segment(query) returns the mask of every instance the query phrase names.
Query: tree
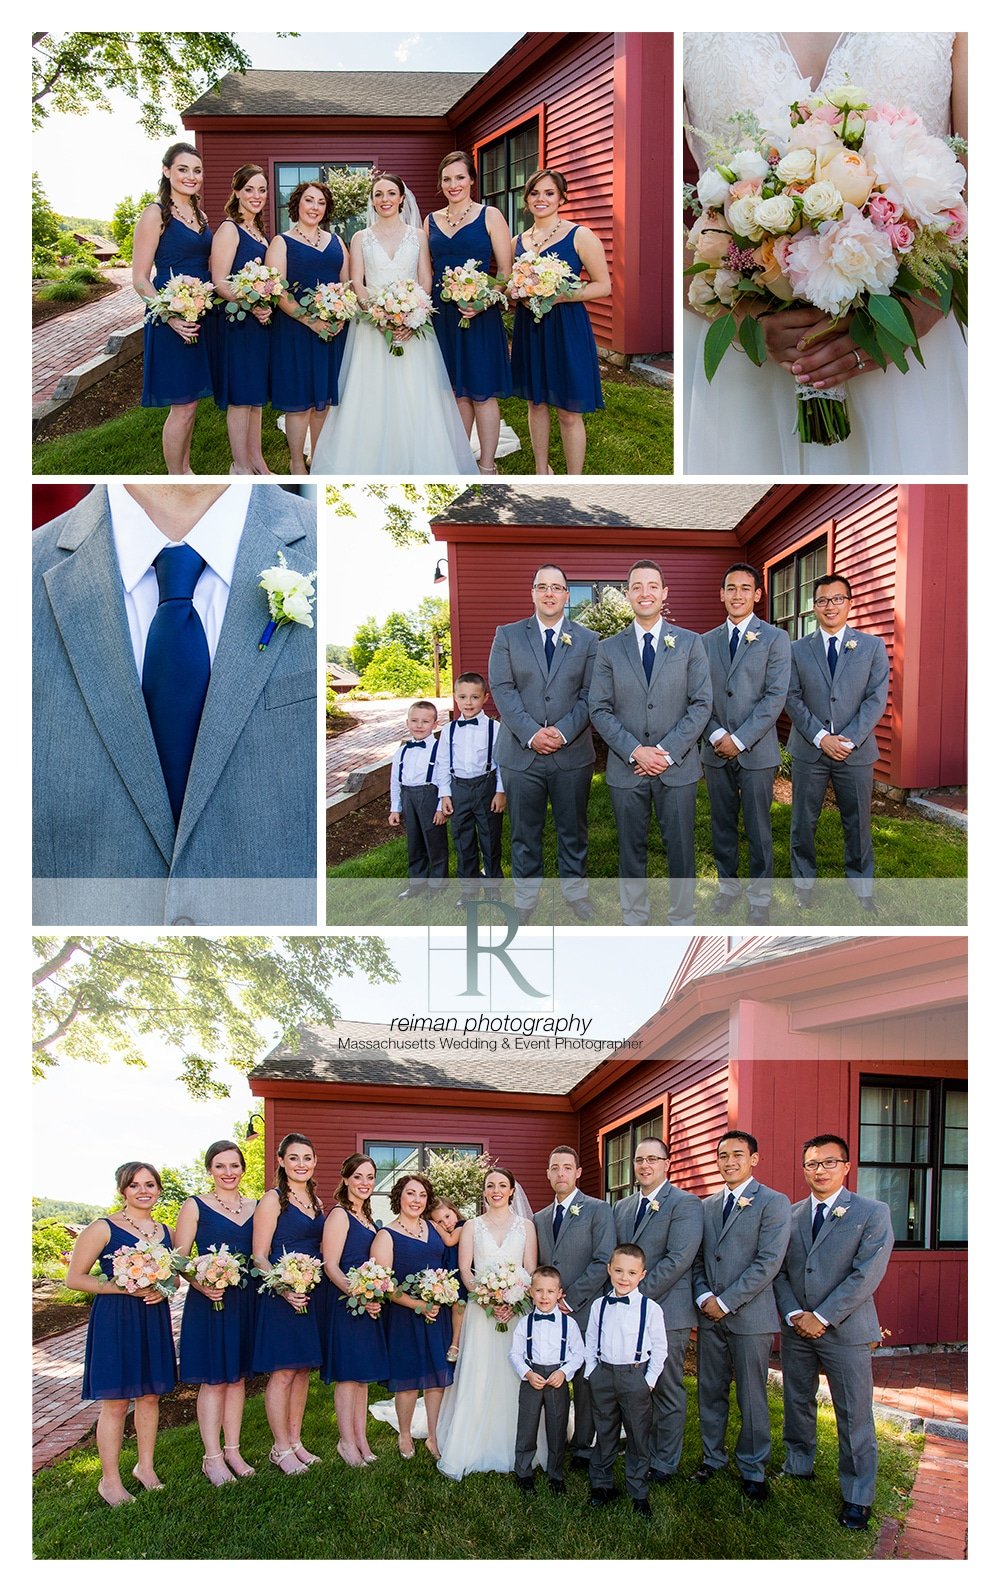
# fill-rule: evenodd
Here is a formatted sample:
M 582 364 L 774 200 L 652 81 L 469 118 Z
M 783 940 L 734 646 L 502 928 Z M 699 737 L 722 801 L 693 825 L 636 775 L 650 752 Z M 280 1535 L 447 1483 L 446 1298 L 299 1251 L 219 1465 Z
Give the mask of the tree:
M 356 674 L 361 675 L 373 658 L 381 643 L 381 629 L 374 615 L 370 615 L 358 625 L 350 651 L 351 664 Z
M 32 124 L 38 128 L 53 111 L 81 115 L 93 108 L 111 110 L 109 91 L 122 91 L 137 104 L 139 125 L 152 138 L 169 138 L 175 131 L 176 119 L 170 112 L 180 112 L 231 72 L 245 73 L 252 61 L 230 33 L 64 33 L 41 32 L 32 34 Z
M 357 230 L 357 226 L 363 226 L 372 174 L 370 169 L 354 171 L 341 167 L 331 167 L 326 170 L 324 179 L 333 196 L 333 205 L 329 220 L 332 227 L 341 237 L 349 237 L 352 230 Z M 348 224 L 356 223 L 353 229 Z
M 134 230 L 137 220 L 148 204 L 152 203 L 156 196 L 152 190 L 146 190 L 134 201 L 131 195 L 125 196 L 115 207 L 110 225 L 111 235 L 117 245 L 120 254 L 125 260 L 130 262 L 132 257 Z
M 226 1097 L 229 1090 L 214 1077 L 215 1065 L 224 1060 L 246 1073 L 254 1066 L 264 1045 L 293 1042 L 299 1024 L 332 1024 L 339 1013 L 328 992 L 333 977 L 358 974 L 372 982 L 394 983 L 399 979 L 382 938 L 373 936 L 181 937 L 135 942 L 111 935 L 69 937 L 39 936 L 32 941 L 39 963 L 33 973 L 33 1073 L 39 1078 L 66 1058 L 104 1064 L 114 1055 L 130 1066 L 145 1066 L 141 1040 L 152 1035 L 184 1052 L 180 1077 L 195 1099 Z
M 410 658 L 399 643 L 394 643 L 378 649 L 362 676 L 360 684 L 362 691 L 369 693 L 390 693 L 395 696 L 424 695 L 434 691 L 434 672 L 426 666 Z
M 431 662 L 427 637 L 421 634 L 411 622 L 411 616 L 393 610 L 387 617 L 381 629 L 380 649 L 394 645 L 400 646 L 408 657 L 419 663 L 427 664 Z
M 334 664 L 344 668 L 352 668 L 351 649 L 343 644 L 337 644 L 327 643 L 325 647 L 325 657 L 327 665 Z
M 456 1206 L 466 1218 L 473 1217 L 479 1210 L 485 1176 L 495 1164 L 488 1155 L 472 1155 L 454 1151 L 441 1152 L 430 1150 L 427 1172 L 436 1197 L 445 1199 Z
M 55 267 L 58 253 L 57 244 L 63 223 L 61 218 L 52 208 L 45 193 L 40 177 L 37 172 L 32 175 L 32 275 L 38 276 Z
M 440 665 L 444 668 L 450 658 L 450 606 L 447 600 L 433 595 L 423 598 L 417 607 L 408 617 L 420 636 L 424 639 L 426 650 L 426 661 L 433 664 L 435 640 L 438 644 Z
M 597 600 L 582 607 L 575 617 L 578 623 L 594 631 L 604 640 L 627 628 L 634 618 L 632 608 L 623 592 L 613 586 L 607 586 Z
M 397 547 L 430 542 L 430 536 L 425 522 L 444 511 L 464 492 L 480 493 L 481 485 L 468 487 L 455 483 L 431 483 L 421 486 L 408 482 L 392 485 L 371 481 L 363 484 L 345 482 L 342 487 L 326 486 L 326 501 L 333 513 L 341 517 L 355 518 L 356 514 L 350 495 L 358 491 L 383 505 L 385 517 L 384 529 Z

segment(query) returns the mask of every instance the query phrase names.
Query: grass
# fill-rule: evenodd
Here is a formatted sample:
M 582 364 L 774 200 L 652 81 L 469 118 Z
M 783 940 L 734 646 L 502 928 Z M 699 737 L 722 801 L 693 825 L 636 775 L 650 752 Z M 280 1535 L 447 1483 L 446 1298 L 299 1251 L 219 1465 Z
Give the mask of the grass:
M 671 392 L 651 386 L 617 383 L 604 379 L 605 410 L 585 417 L 587 436 L 585 475 L 667 475 L 673 472 L 673 400 Z M 516 431 L 521 440 L 521 449 L 496 461 L 499 476 L 535 475 L 535 468 L 529 438 L 526 401 L 518 399 L 501 400 L 502 418 Z M 553 411 L 550 444 L 550 461 L 555 474 L 565 474 L 566 466 L 556 417 Z
M 742 1497 L 734 1471 L 702 1488 L 684 1482 L 652 1490 L 653 1521 L 636 1518 L 625 1500 L 599 1512 L 589 1509 L 586 1474 L 568 1472 L 566 1496 L 552 1496 L 543 1484 L 525 1501 L 509 1476 L 473 1475 L 456 1484 L 440 1476 L 421 1443 L 415 1460 L 405 1464 L 396 1453 L 394 1432 L 382 1423 L 370 1423 L 379 1465 L 349 1471 L 336 1460 L 332 1396 L 314 1377 L 303 1433 L 307 1446 L 327 1458 L 307 1474 L 285 1479 L 265 1459 L 270 1442 L 260 1396 L 247 1402 L 242 1452 L 259 1468 L 255 1478 L 214 1490 L 200 1476 L 201 1445 L 196 1425 L 163 1432 L 156 1449 L 157 1470 L 166 1487 L 110 1515 L 95 1491 L 100 1473 L 95 1449 L 78 1449 L 35 1479 L 35 1557 L 47 1559 L 153 1559 L 160 1562 L 171 1552 L 189 1559 L 219 1560 L 220 1552 L 243 1559 L 577 1559 L 864 1559 L 870 1554 L 878 1527 L 862 1534 L 838 1527 L 837 1443 L 832 1410 L 820 1406 L 816 1482 L 802 1485 L 776 1477 L 767 1508 L 755 1508 Z M 923 1440 L 882 1424 L 878 1428 L 880 1463 L 874 1518 L 903 1515 Z M 682 1480 L 701 1459 L 693 1379 L 688 1379 L 689 1411 Z M 781 1456 L 781 1395 L 772 1389 L 769 1397 L 776 1462 Z M 123 1479 L 135 1461 L 134 1445 L 126 1445 L 122 1459 Z

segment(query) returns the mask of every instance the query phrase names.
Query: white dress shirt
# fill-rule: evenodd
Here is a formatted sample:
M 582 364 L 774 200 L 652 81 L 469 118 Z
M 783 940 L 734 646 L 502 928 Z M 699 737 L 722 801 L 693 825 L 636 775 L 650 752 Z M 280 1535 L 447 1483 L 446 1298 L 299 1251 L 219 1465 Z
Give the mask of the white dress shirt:
M 523 1379 L 529 1367 L 527 1356 L 527 1333 L 529 1318 L 532 1318 L 532 1363 L 542 1365 L 560 1365 L 567 1379 L 571 1379 L 583 1364 L 585 1356 L 583 1338 L 573 1317 L 561 1312 L 557 1304 L 554 1308 L 554 1321 L 539 1321 L 534 1310 L 518 1319 L 508 1358 L 519 1379 Z M 560 1356 L 563 1323 L 567 1326 L 565 1359 Z
M 654 1386 L 667 1359 L 668 1346 L 662 1309 L 657 1302 L 644 1296 L 636 1289 L 605 1307 L 600 1342 L 600 1363 L 619 1366 L 635 1364 L 643 1299 L 646 1299 L 646 1319 L 639 1362 L 645 1365 L 645 1380 L 650 1388 Z M 585 1376 L 589 1378 L 598 1362 L 598 1336 L 603 1300 L 603 1296 L 593 1302 L 589 1316 L 585 1347 Z
M 842 653 L 847 626 L 846 622 L 836 633 L 831 633 L 821 630 L 824 648 L 824 652 L 828 654 L 829 643 L 831 636 L 835 643 L 838 662 L 838 667 Z M 831 727 L 820 732 L 814 737 L 814 745 L 819 748 L 825 736 L 834 733 L 831 721 Z M 854 742 L 848 744 L 853 748 Z
M 398 746 L 392 756 L 390 775 L 390 812 L 401 812 L 401 786 L 412 787 L 427 784 L 428 767 L 438 735 L 436 729 L 425 738 L 425 745 L 407 746 L 405 741 Z M 431 777 L 430 784 L 438 791 L 445 750 L 439 747 Z M 406 741 L 415 739 L 407 735 Z M 400 769 L 402 765 L 402 780 L 400 780 Z
M 753 1174 L 732 1190 L 727 1190 L 723 1197 L 723 1209 L 727 1196 L 731 1193 L 734 1198 L 734 1202 L 738 1202 L 745 1192 L 750 1182 L 754 1181 L 755 1176 Z M 712 1297 L 711 1291 L 707 1291 L 698 1296 L 695 1303 L 699 1308 L 704 1301 Z M 729 1308 L 721 1297 L 715 1296 L 716 1302 L 724 1314 L 729 1314 Z
M 175 544 L 160 532 L 142 506 L 119 484 L 109 484 L 107 489 L 116 556 L 123 583 L 125 605 L 135 664 L 141 679 L 147 635 L 159 603 L 159 589 L 153 562 L 162 550 Z M 227 606 L 233 571 L 249 505 L 251 486 L 234 485 L 227 488 L 182 540 L 207 562 L 194 590 L 193 605 L 203 624 L 211 663 L 214 658 Z M 266 619 L 266 604 L 261 611 Z
M 727 645 L 731 647 L 733 631 L 738 631 L 740 640 L 737 644 L 737 651 L 743 640 L 743 636 L 747 628 L 754 622 L 756 617 L 751 613 L 746 619 L 736 624 L 727 616 Z M 712 746 L 725 735 L 730 734 L 734 743 L 741 752 L 747 750 L 737 737 L 721 726 L 709 739 Z
M 495 770 L 497 777 L 497 793 L 503 793 L 502 777 L 494 756 L 487 759 L 490 742 L 490 726 L 492 722 L 494 745 L 499 723 L 480 710 L 478 714 L 470 717 L 476 723 L 466 723 L 465 728 L 457 728 L 467 717 L 463 715 L 442 730 L 442 745 L 437 759 L 441 767 L 437 780 L 442 795 L 451 795 L 451 776 L 465 779 L 474 778 Z
M 553 632 L 553 643 L 558 645 L 565 615 L 560 615 L 559 619 L 554 621 L 550 625 L 546 625 L 536 614 L 536 619 L 538 624 L 543 647 L 546 639 L 546 631 L 550 628 Z

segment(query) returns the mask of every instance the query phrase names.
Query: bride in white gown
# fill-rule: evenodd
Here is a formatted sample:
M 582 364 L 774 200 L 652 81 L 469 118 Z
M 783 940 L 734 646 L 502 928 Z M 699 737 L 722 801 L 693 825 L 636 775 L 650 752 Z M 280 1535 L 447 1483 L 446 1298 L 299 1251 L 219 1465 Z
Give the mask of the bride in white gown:
M 399 339 L 406 344 L 403 357 L 392 357 L 381 332 L 361 319 L 351 322 L 339 383 L 340 399 L 319 436 L 311 464 L 311 474 L 419 474 L 436 473 L 478 475 L 477 468 L 433 329 L 418 338 L 405 331 Z M 370 291 L 403 279 L 413 280 L 430 293 L 433 271 L 416 204 L 400 178 L 382 175 L 373 180 L 368 207 L 368 226 L 353 237 L 350 248 L 351 280 L 362 302 Z
M 765 319 L 770 358 L 759 370 L 738 350 L 729 351 L 710 385 L 704 373 L 703 346 L 710 322 L 687 309 L 684 315 L 685 469 L 693 474 L 964 474 L 967 469 L 967 372 L 965 343 L 954 316 L 941 320 L 930 307 L 913 305 L 926 369 L 911 358 L 907 374 L 896 369 L 853 371 L 853 346 L 845 335 L 823 344 L 837 368 L 814 373 L 845 379 L 852 431 L 847 441 L 829 446 L 800 443 L 795 431 L 796 381 L 775 358 L 792 358 L 801 327 L 792 332 L 781 313 Z M 965 134 L 966 36 L 952 33 L 844 33 L 836 35 L 743 32 L 684 34 L 685 120 L 693 156 L 703 171 L 706 146 L 699 132 L 714 138 L 731 133 L 726 120 L 735 110 L 787 105 L 797 98 L 848 80 L 867 91 L 874 100 L 914 109 L 932 135 Z
M 510 1261 L 532 1272 L 537 1262 L 537 1239 L 531 1218 L 516 1214 L 514 1200 L 530 1213 L 530 1208 L 507 1170 L 496 1168 L 487 1175 L 483 1190 L 484 1214 L 465 1224 L 459 1246 L 459 1269 L 470 1296 L 463 1323 L 454 1385 L 446 1390 L 437 1427 L 441 1456 L 437 1468 L 457 1480 L 470 1472 L 491 1471 L 510 1473 L 514 1468 L 519 1382 L 508 1357 L 512 1336 L 512 1325 L 503 1333 L 471 1297 L 476 1278 L 498 1262 Z M 514 1321 L 512 1308 L 498 1308 L 496 1320 Z

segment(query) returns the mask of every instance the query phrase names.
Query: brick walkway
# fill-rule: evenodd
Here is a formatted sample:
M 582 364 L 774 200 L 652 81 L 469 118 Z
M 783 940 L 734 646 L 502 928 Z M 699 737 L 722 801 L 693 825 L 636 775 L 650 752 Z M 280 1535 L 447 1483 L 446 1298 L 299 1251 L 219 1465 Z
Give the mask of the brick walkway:
M 412 698 L 377 701 L 351 701 L 343 704 L 345 711 L 361 722 L 354 728 L 326 741 L 326 786 L 328 799 L 341 791 L 349 773 L 391 757 L 404 733 L 406 713 Z M 451 709 L 451 699 L 428 698 L 437 704 L 442 721 Z
M 50 319 L 34 329 L 32 336 L 32 396 L 35 404 L 51 397 L 60 378 L 74 368 L 102 353 L 110 335 L 137 325 L 142 320 L 142 305 L 131 283 L 131 273 L 126 267 L 106 271 L 107 279 L 118 284 L 118 289 L 87 305 Z
M 894 1558 L 898 1560 L 962 1560 L 967 1558 L 968 1514 L 968 1466 L 967 1445 L 957 1440 L 928 1434 L 911 1494 L 911 1504 L 903 1530 L 895 1544 Z

